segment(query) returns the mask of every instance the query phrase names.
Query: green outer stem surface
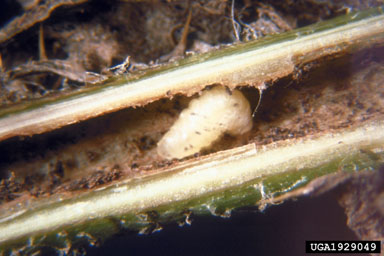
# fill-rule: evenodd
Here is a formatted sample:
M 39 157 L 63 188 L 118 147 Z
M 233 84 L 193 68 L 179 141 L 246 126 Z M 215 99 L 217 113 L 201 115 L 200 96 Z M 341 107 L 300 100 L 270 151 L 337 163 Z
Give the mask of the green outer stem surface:
M 127 107 L 139 106 L 164 97 L 169 97 L 180 92 L 189 95 L 202 90 L 206 85 L 221 84 L 231 87 L 246 85 L 252 85 L 259 88 L 263 88 L 263 82 L 277 79 L 292 74 L 297 66 L 333 54 L 340 54 L 383 43 L 384 39 L 384 16 L 382 8 L 379 8 L 345 16 L 259 41 L 231 46 L 224 50 L 197 56 L 150 71 L 146 72 L 138 77 L 134 75 L 130 78 L 124 78 L 101 87 L 76 95 L 53 100 L 45 99 L 36 102 L 2 110 L 0 116 L 0 140 L 19 135 L 31 135 L 41 133 Z
M 53 203 L 15 214 L 0 221 L 0 245 L 34 236 L 47 234 L 67 229 L 72 230 L 77 234 L 82 230 L 107 229 L 111 218 L 119 219 L 121 226 L 132 228 L 144 227 L 154 221 L 147 215 L 140 221 L 137 216 L 144 212 L 158 211 L 162 214 L 154 219 L 172 219 L 176 215 L 185 210 L 196 212 L 201 212 L 204 207 L 213 213 L 224 214 L 226 209 L 236 207 L 241 205 L 239 197 L 247 197 L 246 189 L 253 188 L 261 197 L 253 196 L 254 204 L 261 200 L 286 192 L 308 182 L 316 176 L 324 175 L 322 168 L 331 166 L 327 172 L 333 172 L 342 169 L 344 165 L 350 164 L 351 160 L 361 161 L 361 152 L 373 152 L 373 154 L 382 154 L 384 147 L 384 122 L 373 122 L 362 127 L 340 133 L 323 135 L 312 139 L 290 140 L 272 144 L 258 148 L 251 144 L 231 150 L 219 152 L 197 162 L 192 161 L 169 171 L 120 183 L 73 198 Z M 289 173 L 296 177 L 294 181 L 285 179 Z M 305 170 L 315 171 L 315 175 L 308 175 Z M 277 181 L 267 181 L 269 176 Z M 378 157 L 373 163 L 382 162 Z M 203 198 L 209 198 L 210 204 Z M 370 162 L 368 167 L 373 167 Z

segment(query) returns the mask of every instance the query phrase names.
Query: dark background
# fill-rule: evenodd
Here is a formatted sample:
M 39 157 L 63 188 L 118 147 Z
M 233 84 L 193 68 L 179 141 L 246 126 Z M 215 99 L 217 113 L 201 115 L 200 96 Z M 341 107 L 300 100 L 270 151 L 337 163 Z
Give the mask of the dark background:
M 331 192 L 319 197 L 303 197 L 296 201 L 288 201 L 280 205 L 270 206 L 261 213 L 255 208 L 240 209 L 233 212 L 231 218 L 224 218 L 212 216 L 200 217 L 195 215 L 191 226 L 180 227 L 176 224 L 164 226 L 164 230 L 148 235 L 127 234 L 115 236 L 108 240 L 100 247 L 88 248 L 87 255 L 181 255 L 305 255 L 305 240 L 357 240 L 356 236 L 346 225 L 346 217 L 343 210 L 338 204 L 335 197 Z

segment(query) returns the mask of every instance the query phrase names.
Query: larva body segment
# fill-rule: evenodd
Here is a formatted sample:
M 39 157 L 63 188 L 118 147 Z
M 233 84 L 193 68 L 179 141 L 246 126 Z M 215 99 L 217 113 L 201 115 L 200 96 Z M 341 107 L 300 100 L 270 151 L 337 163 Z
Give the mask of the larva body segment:
M 209 146 L 226 132 L 232 135 L 239 135 L 249 131 L 252 127 L 251 109 L 248 101 L 240 91 L 235 90 L 231 93 L 223 87 L 217 86 L 210 90 L 204 91 L 200 97 L 191 101 L 188 108 L 182 111 L 179 118 L 158 143 L 157 151 L 160 156 L 167 159 L 182 158 L 199 152 L 204 148 Z

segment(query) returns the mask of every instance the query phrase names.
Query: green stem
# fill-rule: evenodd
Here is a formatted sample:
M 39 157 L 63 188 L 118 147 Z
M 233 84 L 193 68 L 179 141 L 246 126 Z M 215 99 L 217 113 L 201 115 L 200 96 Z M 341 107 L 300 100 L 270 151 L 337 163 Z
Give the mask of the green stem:
M 69 199 L 50 203 L 24 212 L 17 213 L 2 220 L 0 224 L 0 244 L 5 244 L 35 236 L 43 236 L 43 241 L 47 241 L 46 235 L 65 231 L 66 234 L 85 232 L 91 236 L 97 236 L 98 228 L 109 230 L 117 227 L 111 218 L 124 227 L 139 229 L 146 228 L 151 224 L 177 219 L 183 214 L 193 212 L 198 214 L 209 212 L 217 214 L 224 214 L 234 207 L 258 203 L 262 203 L 265 199 L 281 194 L 303 185 L 316 177 L 340 170 L 344 170 L 353 163 L 360 168 L 371 168 L 382 162 L 384 145 L 384 122 L 373 122 L 357 129 L 345 131 L 341 133 L 324 135 L 317 138 L 286 141 L 257 148 L 253 144 L 211 155 L 200 161 L 191 161 L 165 172 L 116 184 Z M 364 152 L 375 152 L 376 157 L 366 157 Z M 154 211 L 156 218 L 148 218 Z
M 124 108 L 130 107 L 141 106 L 161 98 L 168 97 L 180 93 L 191 95 L 201 90 L 208 85 L 221 84 L 231 87 L 246 85 L 252 85 L 262 90 L 264 82 L 278 79 L 293 73 L 296 67 L 328 55 L 340 54 L 384 43 L 384 16 L 382 8 L 379 8 L 336 18 L 336 19 L 254 42 L 234 45 L 223 50 L 195 56 L 185 60 L 139 74 L 120 78 L 103 86 L 90 89 L 77 95 L 67 96 L 57 99 L 45 99 L 2 110 L 0 114 L 0 140 L 19 135 L 31 135 L 41 133 Z

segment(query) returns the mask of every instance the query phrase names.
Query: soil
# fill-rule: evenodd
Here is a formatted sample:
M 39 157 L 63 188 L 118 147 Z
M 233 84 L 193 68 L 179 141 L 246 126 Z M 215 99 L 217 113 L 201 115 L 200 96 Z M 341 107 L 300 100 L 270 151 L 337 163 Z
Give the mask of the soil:
M 8 16 L 3 16 L 0 38 L 1 63 L 0 68 L 0 103 L 3 108 L 35 99 L 77 90 L 83 87 L 94 86 L 91 79 L 115 75 L 113 66 L 123 62 L 128 55 L 133 66 L 148 65 L 170 60 L 162 57 L 170 54 L 181 42 L 185 44 L 185 50 L 197 52 L 239 40 L 244 41 L 290 30 L 351 11 L 382 4 L 382 1 L 334 1 L 270 1 L 235 1 L 234 15 L 238 29 L 234 31 L 231 16 L 231 1 L 219 0 L 205 2 L 201 1 L 109 1 L 30 1 L 6 1 L 5 9 L 9 10 Z M 183 160 L 164 161 L 156 154 L 156 144 L 193 97 L 179 95 L 171 99 L 163 99 L 136 109 L 130 108 L 31 137 L 16 137 L 0 142 L 0 212 L 5 213 L 11 209 L 23 206 L 39 199 L 70 196 L 88 189 L 93 189 L 122 180 L 145 175 L 149 172 L 160 171 L 165 167 L 176 166 Z M 259 146 L 286 139 L 316 136 L 376 120 L 384 120 L 384 48 L 376 48 L 335 59 L 320 60 L 298 68 L 296 73 L 267 85 L 254 118 L 253 130 L 243 136 L 237 137 L 226 135 L 210 148 L 190 158 L 196 158 L 214 152 L 253 143 Z M 258 103 L 260 93 L 256 88 L 246 87 L 241 89 L 254 109 Z M 186 41 L 181 39 L 190 9 L 192 14 Z M 348 198 L 343 201 L 348 204 Z

